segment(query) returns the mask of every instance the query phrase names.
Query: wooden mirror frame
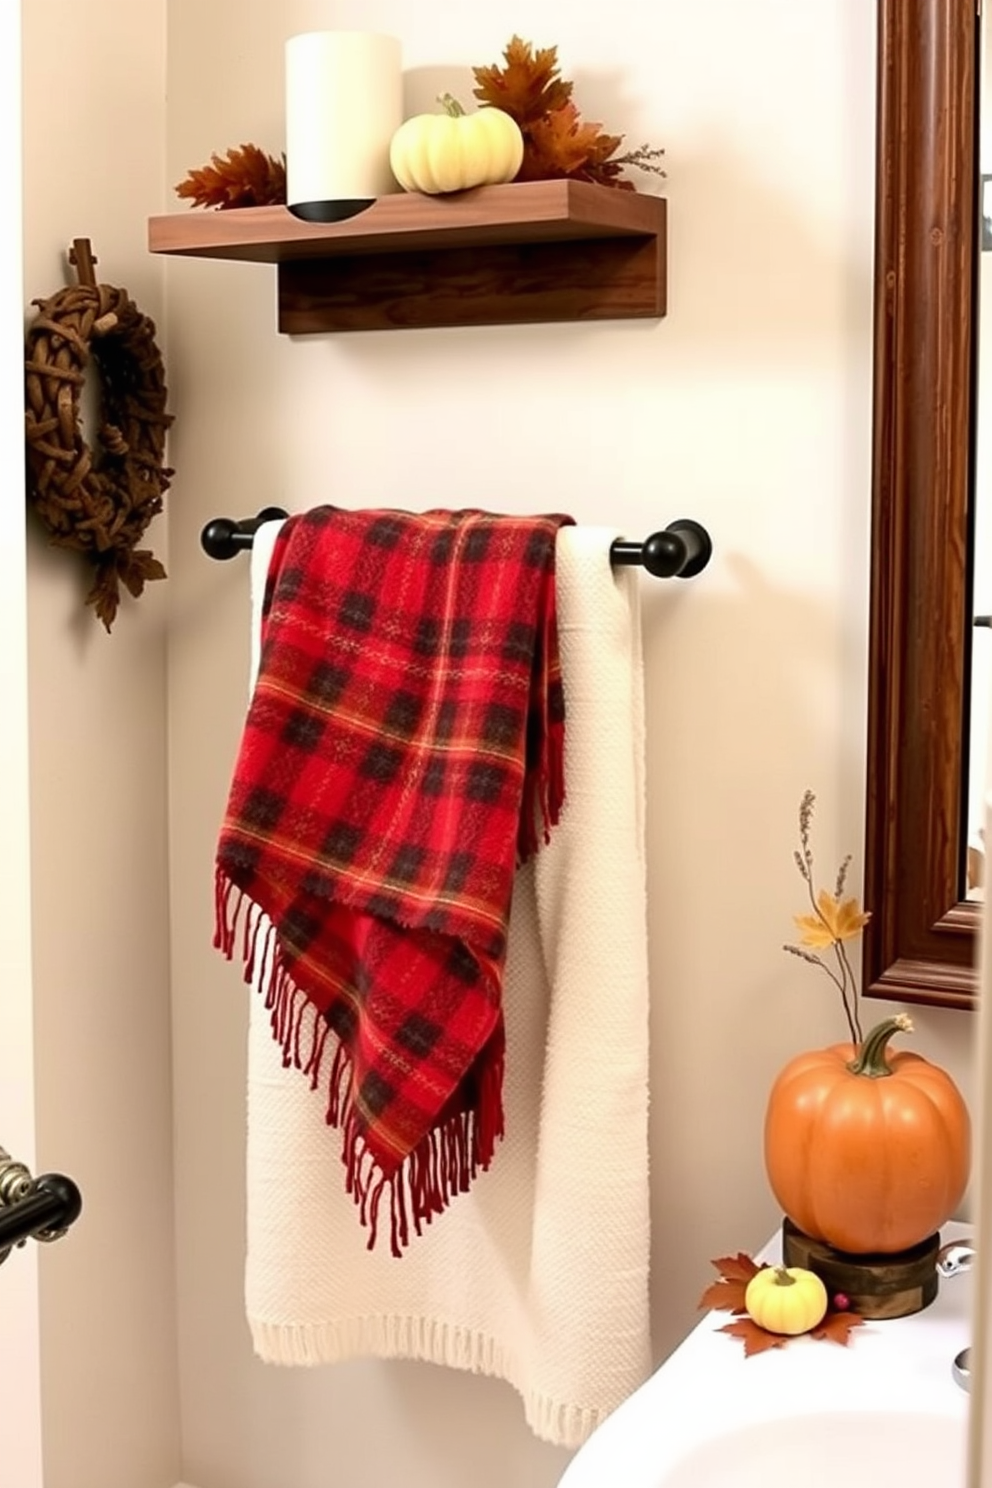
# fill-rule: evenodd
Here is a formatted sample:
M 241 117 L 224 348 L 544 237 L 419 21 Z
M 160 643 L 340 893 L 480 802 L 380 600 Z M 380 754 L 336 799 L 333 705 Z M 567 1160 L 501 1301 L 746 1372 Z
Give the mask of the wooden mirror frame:
M 953 1007 L 972 1007 L 977 997 L 976 951 L 980 906 L 960 898 L 968 758 L 967 701 L 971 651 L 970 529 L 973 460 L 974 322 L 978 202 L 976 127 L 979 31 L 976 0 L 879 0 L 873 438 L 865 905 L 873 914 L 864 938 L 864 995 Z

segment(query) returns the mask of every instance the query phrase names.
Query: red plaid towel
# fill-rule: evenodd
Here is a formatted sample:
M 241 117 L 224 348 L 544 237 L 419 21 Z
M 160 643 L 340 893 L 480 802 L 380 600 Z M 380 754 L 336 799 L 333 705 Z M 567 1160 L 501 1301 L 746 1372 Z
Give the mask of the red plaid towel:
M 554 544 L 563 516 L 512 519 L 479 512 L 353 512 L 324 507 L 287 520 L 277 538 L 263 602 L 260 665 L 217 850 L 217 947 L 232 957 L 239 913 L 247 899 L 269 917 L 265 943 L 258 946 L 258 915 L 245 911 L 242 948 L 247 981 L 259 966 L 285 1064 L 294 1063 L 317 1085 L 328 1032 L 335 1034 L 327 1120 L 342 1129 L 347 1180 L 374 1245 L 381 1194 L 390 1191 L 393 1253 L 489 1164 L 502 1129 L 503 1031 L 501 989 L 514 870 L 556 822 L 562 801 L 564 715 L 554 601 Z

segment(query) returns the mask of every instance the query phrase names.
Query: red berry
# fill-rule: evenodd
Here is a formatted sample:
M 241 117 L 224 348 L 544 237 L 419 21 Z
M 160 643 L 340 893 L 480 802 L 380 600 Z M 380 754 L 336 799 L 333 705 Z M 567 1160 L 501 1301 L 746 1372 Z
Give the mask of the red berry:
M 832 1298 L 832 1306 L 837 1311 L 843 1312 L 849 1310 L 851 1305 L 850 1298 L 844 1292 L 839 1292 Z

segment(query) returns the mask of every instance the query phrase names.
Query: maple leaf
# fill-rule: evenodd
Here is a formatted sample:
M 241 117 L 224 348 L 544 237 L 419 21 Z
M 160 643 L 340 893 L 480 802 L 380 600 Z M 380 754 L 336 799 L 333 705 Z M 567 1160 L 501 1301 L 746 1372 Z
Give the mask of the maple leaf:
M 718 1281 L 710 1284 L 704 1291 L 698 1303 L 699 1308 L 729 1311 L 738 1315 L 746 1311 L 744 1299 L 746 1282 Z
M 597 131 L 590 144 L 586 162 L 576 173 L 577 178 L 600 184 L 628 190 L 635 190 L 633 182 L 620 179 L 623 171 L 624 161 L 612 158 L 623 142 L 623 135 L 612 135 L 600 132 L 602 125 L 586 125 L 587 129 Z
M 862 1325 L 864 1320 L 858 1315 L 849 1311 L 828 1311 L 821 1323 L 810 1331 L 810 1336 L 815 1339 L 833 1341 L 844 1346 L 848 1344 L 852 1329 Z
M 119 577 L 134 598 L 140 597 L 147 581 L 165 579 L 167 575 L 164 565 L 147 550 L 138 550 L 122 554 L 118 560 L 118 569 Z
M 558 77 L 557 50 L 555 46 L 534 51 L 531 44 L 514 35 L 504 51 L 505 67 L 495 66 L 472 68 L 478 86 L 473 91 L 476 98 L 509 114 L 522 127 L 563 106 L 570 98 L 573 84 Z
M 870 913 L 861 912 L 856 898 L 849 898 L 842 901 L 823 888 L 817 895 L 817 913 L 812 915 L 805 914 L 794 916 L 795 924 L 801 932 L 801 944 L 809 947 L 824 948 L 857 935 L 870 919 Z
M 568 102 L 559 108 L 530 123 L 525 133 L 525 156 L 518 179 L 550 179 L 577 175 L 588 162 L 599 135 L 599 124 L 583 124 L 574 103 Z
M 725 1325 L 719 1330 L 743 1340 L 745 1357 L 749 1357 L 770 1349 L 784 1346 L 789 1340 L 789 1335 L 777 1334 L 761 1328 L 750 1317 L 746 1316 Z
M 742 1251 L 735 1256 L 722 1257 L 711 1262 L 720 1273 L 720 1279 L 707 1287 L 698 1304 L 700 1308 L 712 1308 L 729 1311 L 736 1315 L 744 1314 L 746 1310 L 744 1299 L 747 1286 L 753 1276 L 766 1267 L 758 1265 Z
M 94 606 L 95 613 L 109 635 L 119 607 L 119 589 L 114 571 L 108 568 L 103 568 L 86 598 L 86 603 Z
M 656 162 L 662 151 L 643 146 L 620 157 L 615 156 L 624 138 L 603 133 L 600 124 L 583 124 L 572 100 L 573 83 L 559 78 L 556 46 L 536 50 L 515 34 L 503 52 L 506 65 L 472 68 L 477 84 L 473 95 L 484 104 L 494 106 L 509 114 L 520 127 L 524 140 L 524 158 L 515 180 L 528 181 L 568 178 L 634 191 L 634 183 L 622 178 L 626 166 L 665 175 Z
M 517 180 L 540 180 L 566 177 L 633 190 L 633 183 L 619 180 L 624 162 L 607 159 L 621 145 L 622 137 L 602 133 L 600 124 L 583 122 L 574 103 L 569 103 L 528 124 L 522 130 L 524 137 L 524 158 Z
M 179 197 L 191 200 L 195 206 L 225 209 L 282 204 L 286 202 L 286 173 L 284 160 L 277 160 L 253 144 L 245 144 L 238 148 L 230 148 L 225 158 L 213 153 L 209 164 L 189 172 L 184 180 L 174 188 Z
M 761 1269 L 766 1269 L 766 1265 L 759 1265 L 744 1252 L 739 1252 L 734 1256 L 729 1256 L 716 1259 L 711 1262 L 724 1278 L 728 1280 L 739 1280 L 747 1284 Z

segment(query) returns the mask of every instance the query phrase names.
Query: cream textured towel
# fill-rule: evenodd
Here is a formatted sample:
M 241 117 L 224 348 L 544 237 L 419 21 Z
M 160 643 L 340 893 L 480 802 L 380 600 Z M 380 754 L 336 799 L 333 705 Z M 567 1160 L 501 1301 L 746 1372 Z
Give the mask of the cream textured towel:
M 650 1372 L 649 1325 L 648 1008 L 643 788 L 643 684 L 636 574 L 609 566 L 610 530 L 566 526 L 557 538 L 558 615 L 566 709 L 566 804 L 551 841 L 516 876 L 504 994 L 507 1048 L 504 1094 L 507 1134 L 488 1170 L 396 1260 L 385 1245 L 371 1252 L 345 1188 L 339 1135 L 324 1122 L 326 1099 L 294 1068 L 284 1069 L 261 997 L 252 995 L 249 1044 L 246 1304 L 255 1350 L 267 1362 L 311 1365 L 354 1357 L 413 1358 L 502 1377 L 520 1393 L 531 1430 L 550 1442 L 575 1448 Z M 266 524 L 256 536 L 252 564 L 255 619 L 253 667 L 257 667 L 258 612 L 277 524 Z

